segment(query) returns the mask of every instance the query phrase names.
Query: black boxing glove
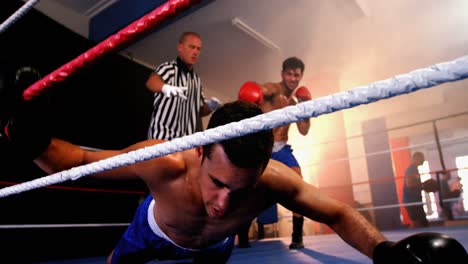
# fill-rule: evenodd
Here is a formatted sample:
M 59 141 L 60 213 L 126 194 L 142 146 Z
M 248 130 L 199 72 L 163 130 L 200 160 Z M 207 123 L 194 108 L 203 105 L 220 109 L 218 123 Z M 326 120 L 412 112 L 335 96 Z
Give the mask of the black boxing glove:
M 49 144 L 51 140 L 50 131 L 50 127 L 48 123 L 49 107 L 49 101 L 47 95 L 43 93 L 27 101 L 23 100 L 22 96 L 22 92 L 31 85 L 41 79 L 39 72 L 34 67 L 19 67 L 15 72 L 13 76 L 7 76 L 7 78 L 13 78 L 13 81 L 8 81 L 3 83 L 9 85 L 9 87 L 2 86 L 2 100 L 11 102 L 7 110 L 3 110 L 0 127 L 0 133 L 11 142 L 15 150 L 23 157 L 27 159 L 33 159 L 42 153 Z
M 453 264 L 458 263 L 468 263 L 468 255 L 464 247 L 455 239 L 443 234 L 432 232 L 426 232 L 413 235 L 396 242 L 385 241 L 378 244 L 375 248 L 373 254 L 373 260 L 375 264 L 401 264 L 405 263 L 412 264 L 418 264 L 425 263 L 430 264 L 449 263 Z

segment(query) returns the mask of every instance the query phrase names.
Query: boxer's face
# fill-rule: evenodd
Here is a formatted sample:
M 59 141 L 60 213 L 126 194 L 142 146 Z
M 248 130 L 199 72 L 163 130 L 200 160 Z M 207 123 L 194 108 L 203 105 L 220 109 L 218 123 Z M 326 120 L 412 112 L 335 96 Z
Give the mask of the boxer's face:
M 255 185 L 261 173 L 261 169 L 257 169 L 239 168 L 232 164 L 225 153 L 221 145 L 217 144 L 214 148 L 210 158 L 205 158 L 202 163 L 200 181 L 200 187 L 206 211 L 209 217 L 217 218 L 221 218 L 225 216 L 229 213 L 230 207 L 233 203 L 237 204 L 245 199 L 245 195 L 240 195 L 252 189 Z
M 291 69 L 285 69 L 285 70 L 281 72 L 282 80 L 285 86 L 291 91 L 292 91 L 297 88 L 303 76 L 303 74 L 300 68 L 293 69 L 289 68 Z

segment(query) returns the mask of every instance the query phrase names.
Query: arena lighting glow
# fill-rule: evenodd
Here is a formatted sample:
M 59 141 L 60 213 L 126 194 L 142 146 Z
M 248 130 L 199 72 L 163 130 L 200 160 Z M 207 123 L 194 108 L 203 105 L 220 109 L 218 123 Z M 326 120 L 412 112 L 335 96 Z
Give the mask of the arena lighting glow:
M 234 17 L 232 20 L 232 24 L 258 41 L 262 44 L 271 49 L 275 51 L 280 51 L 280 47 L 264 36 L 258 32 L 248 25 L 238 17 Z

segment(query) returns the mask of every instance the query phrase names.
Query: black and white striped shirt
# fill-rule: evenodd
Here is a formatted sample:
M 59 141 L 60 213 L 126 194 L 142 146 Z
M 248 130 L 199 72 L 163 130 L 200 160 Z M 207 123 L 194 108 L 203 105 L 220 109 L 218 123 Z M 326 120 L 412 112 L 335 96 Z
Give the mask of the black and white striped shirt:
M 184 62 L 178 58 L 170 62 L 165 62 L 158 66 L 154 73 L 159 75 L 163 81 L 167 84 L 180 87 L 189 87 L 185 92 L 186 100 L 177 96 L 168 98 L 162 93 L 154 93 L 153 109 L 148 134 L 148 139 L 162 139 L 169 140 L 191 134 L 196 133 L 197 118 L 201 107 L 203 106 L 204 98 L 201 81 L 200 77 L 192 70 L 189 70 Z

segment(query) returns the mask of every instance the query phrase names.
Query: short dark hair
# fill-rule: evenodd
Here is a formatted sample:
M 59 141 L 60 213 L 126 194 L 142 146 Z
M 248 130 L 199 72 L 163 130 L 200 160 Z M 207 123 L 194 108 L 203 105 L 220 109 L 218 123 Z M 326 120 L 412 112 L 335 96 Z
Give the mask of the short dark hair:
M 236 166 L 240 168 L 261 168 L 262 170 L 266 167 L 271 156 L 273 143 L 273 134 L 271 129 L 269 129 L 222 141 L 203 146 L 203 157 L 211 158 L 212 151 L 215 144 L 220 144 L 231 162 Z M 226 103 L 220 108 L 213 113 L 209 121 L 208 129 L 224 125 L 233 122 L 241 121 L 241 120 L 259 115 L 263 113 L 261 109 L 255 104 L 239 100 L 232 102 Z
M 300 68 L 302 73 L 304 72 L 305 66 L 302 60 L 296 57 L 290 57 L 283 61 L 282 67 L 282 71 L 284 71 L 290 69 L 295 69 Z
M 189 31 L 185 32 L 183 32 L 179 39 L 179 44 L 184 42 L 187 36 L 194 36 L 200 39 L 201 39 L 201 37 L 198 33 Z

